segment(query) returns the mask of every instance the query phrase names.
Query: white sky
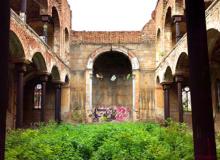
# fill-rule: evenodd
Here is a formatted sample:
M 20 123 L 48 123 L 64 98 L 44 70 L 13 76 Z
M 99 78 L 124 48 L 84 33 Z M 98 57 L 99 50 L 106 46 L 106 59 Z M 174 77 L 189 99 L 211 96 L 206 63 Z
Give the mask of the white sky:
M 154 9 L 156 5 L 157 0 L 68 0 L 72 10 L 72 29 L 79 31 L 83 30 L 90 31 L 130 31 L 141 30 L 151 17 L 151 14 Z

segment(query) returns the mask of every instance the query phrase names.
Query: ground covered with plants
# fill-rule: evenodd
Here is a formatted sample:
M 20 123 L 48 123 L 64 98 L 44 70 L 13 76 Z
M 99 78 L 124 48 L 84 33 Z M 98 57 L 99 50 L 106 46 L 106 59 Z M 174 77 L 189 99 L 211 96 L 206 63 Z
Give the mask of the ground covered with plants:
M 179 125 L 175 123 L 171 122 L 165 127 L 160 126 L 159 124 L 151 123 L 133 123 L 129 122 L 127 123 L 115 123 L 93 124 L 81 124 L 77 125 L 63 124 L 58 125 L 54 123 L 44 126 L 42 126 L 37 129 L 33 129 L 10 131 L 7 136 L 6 153 L 6 160 L 90 160 L 88 159 L 95 160 L 189 160 L 193 159 L 193 155 L 192 136 L 190 131 L 183 125 Z

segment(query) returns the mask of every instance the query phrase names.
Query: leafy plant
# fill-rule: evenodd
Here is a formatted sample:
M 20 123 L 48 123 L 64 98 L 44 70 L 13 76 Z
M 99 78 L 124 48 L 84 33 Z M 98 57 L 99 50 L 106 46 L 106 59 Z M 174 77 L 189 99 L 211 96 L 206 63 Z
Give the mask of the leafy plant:
M 130 122 L 124 123 L 113 123 L 91 124 L 77 124 L 79 125 L 63 124 L 58 125 L 55 123 L 51 123 L 47 125 L 42 125 L 37 129 L 17 130 L 9 132 L 7 136 L 6 151 L 6 160 L 89 160 L 87 159 L 97 160 L 163 160 L 167 159 L 172 160 L 181 160 L 179 159 L 189 160 L 193 159 L 192 135 L 185 125 L 180 125 L 169 120 L 166 127 L 161 126 L 155 123 L 134 123 Z

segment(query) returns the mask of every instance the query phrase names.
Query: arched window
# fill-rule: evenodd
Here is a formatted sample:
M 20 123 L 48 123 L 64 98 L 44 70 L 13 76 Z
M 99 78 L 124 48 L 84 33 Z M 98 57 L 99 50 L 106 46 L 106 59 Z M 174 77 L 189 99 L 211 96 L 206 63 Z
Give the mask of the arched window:
M 67 28 L 66 27 L 64 31 L 65 39 L 65 52 L 67 52 L 68 54 L 69 50 L 69 33 Z
M 191 112 L 192 111 L 191 102 L 191 97 L 190 88 L 187 86 L 183 88 L 182 91 L 182 96 L 183 110 L 187 112 Z
M 34 109 L 41 109 L 41 101 L 42 89 L 42 85 L 41 84 L 37 84 L 34 89 Z

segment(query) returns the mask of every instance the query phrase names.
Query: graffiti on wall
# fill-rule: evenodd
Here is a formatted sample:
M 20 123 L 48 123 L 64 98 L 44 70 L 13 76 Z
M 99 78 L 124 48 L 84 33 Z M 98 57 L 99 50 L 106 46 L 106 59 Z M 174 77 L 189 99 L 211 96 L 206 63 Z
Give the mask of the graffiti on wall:
M 99 107 L 94 107 L 93 114 L 93 121 L 96 122 L 103 122 L 108 121 L 106 122 L 115 121 L 120 121 L 120 122 L 129 120 L 130 118 L 130 108 L 126 106 L 97 106 Z

